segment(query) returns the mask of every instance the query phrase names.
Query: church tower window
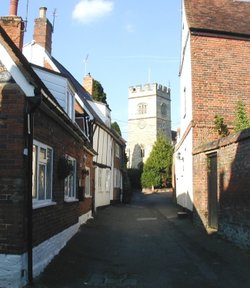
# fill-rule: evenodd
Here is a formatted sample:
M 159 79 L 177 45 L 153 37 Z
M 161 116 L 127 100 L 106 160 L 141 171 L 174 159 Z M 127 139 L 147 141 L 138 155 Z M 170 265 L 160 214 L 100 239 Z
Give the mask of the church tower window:
M 147 104 L 145 103 L 139 103 L 137 107 L 138 114 L 142 115 L 140 114 L 146 114 L 147 112 Z

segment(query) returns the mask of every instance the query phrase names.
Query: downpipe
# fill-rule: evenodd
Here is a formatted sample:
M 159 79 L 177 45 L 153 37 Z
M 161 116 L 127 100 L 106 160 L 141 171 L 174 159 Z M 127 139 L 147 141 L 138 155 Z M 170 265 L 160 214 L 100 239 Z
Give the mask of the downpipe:
M 28 188 L 27 195 L 27 208 L 26 212 L 27 226 L 27 249 L 28 271 L 28 283 L 32 285 L 33 279 L 33 235 L 32 237 L 33 229 L 33 219 L 32 194 L 33 178 L 32 180 L 33 158 L 33 150 L 34 128 L 34 114 L 36 110 L 40 105 L 42 101 L 41 95 L 34 96 L 36 97 L 27 98 L 26 115 L 26 125 L 27 145 L 27 149 L 24 153 L 27 157 L 27 182 L 28 180 L 27 187 Z

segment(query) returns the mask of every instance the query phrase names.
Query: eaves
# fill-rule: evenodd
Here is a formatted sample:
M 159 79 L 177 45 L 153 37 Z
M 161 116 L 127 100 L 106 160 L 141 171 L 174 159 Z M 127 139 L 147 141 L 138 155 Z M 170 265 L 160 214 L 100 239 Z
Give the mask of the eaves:
M 201 36 L 219 38 L 224 38 L 237 40 L 241 40 L 250 41 L 250 34 L 236 33 L 237 32 L 222 31 L 209 29 L 203 28 L 195 28 L 189 27 L 191 35 Z

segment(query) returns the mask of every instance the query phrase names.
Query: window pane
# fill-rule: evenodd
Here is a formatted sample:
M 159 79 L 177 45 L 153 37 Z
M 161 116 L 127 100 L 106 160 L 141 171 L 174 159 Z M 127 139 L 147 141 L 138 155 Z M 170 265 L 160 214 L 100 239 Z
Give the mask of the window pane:
M 35 145 L 33 145 L 33 154 L 32 171 L 32 196 L 33 198 L 37 198 L 37 153 L 38 147 Z
M 73 194 L 74 184 L 73 179 L 74 181 L 73 176 L 74 175 L 71 175 L 67 178 L 69 178 L 69 195 L 67 196 L 71 197 L 75 196 Z
M 69 181 L 69 177 L 68 177 L 65 179 L 64 186 L 65 197 L 69 197 L 69 184 L 68 186 Z
M 46 166 L 43 164 L 39 164 L 39 184 L 38 199 L 40 200 L 44 200 L 45 198 L 45 182 L 46 184 L 45 176 Z
M 44 148 L 40 148 L 40 161 L 46 161 L 46 149 Z
M 90 171 L 91 170 L 87 169 L 89 172 L 85 177 L 85 196 L 90 196 Z
M 69 197 L 74 198 L 76 196 L 75 193 L 76 173 L 76 161 L 73 159 L 68 159 L 69 163 L 71 164 L 73 168 L 70 175 L 67 177 L 66 178 L 64 184 L 64 191 L 65 197 Z
M 52 149 L 49 149 L 48 147 L 47 152 L 47 162 L 46 185 L 46 199 L 51 199 L 52 185 Z
M 109 186 L 110 182 L 110 170 L 107 169 L 106 172 L 106 177 L 105 188 L 106 192 L 109 192 L 110 188 Z

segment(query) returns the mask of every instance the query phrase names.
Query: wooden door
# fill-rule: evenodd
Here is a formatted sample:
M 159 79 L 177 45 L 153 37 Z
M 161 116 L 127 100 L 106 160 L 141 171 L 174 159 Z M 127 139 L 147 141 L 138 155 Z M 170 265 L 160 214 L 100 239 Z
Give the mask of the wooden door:
M 208 164 L 209 162 L 208 169 L 208 223 L 209 227 L 216 229 L 218 228 L 218 202 L 217 191 L 218 187 L 217 166 L 217 154 L 213 154 L 208 156 Z

